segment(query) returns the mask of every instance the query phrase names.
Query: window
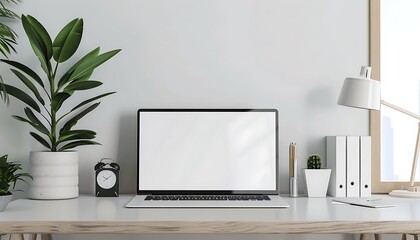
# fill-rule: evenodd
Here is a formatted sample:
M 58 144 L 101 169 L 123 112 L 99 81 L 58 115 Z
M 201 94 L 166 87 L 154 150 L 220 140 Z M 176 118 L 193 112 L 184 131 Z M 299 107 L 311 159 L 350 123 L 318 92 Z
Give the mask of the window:
M 389 0 L 371 0 L 371 39 L 370 61 L 374 72 L 372 79 L 381 79 L 382 99 L 419 115 L 420 109 L 420 74 L 418 70 L 420 66 L 420 17 L 418 13 L 420 9 L 420 0 L 405 0 L 401 1 Z M 393 189 L 400 189 L 403 185 L 407 187 L 410 176 L 419 121 L 382 105 L 381 113 L 371 111 L 370 127 L 373 142 L 372 175 L 373 192 L 388 192 Z M 419 170 L 415 179 L 418 179 Z

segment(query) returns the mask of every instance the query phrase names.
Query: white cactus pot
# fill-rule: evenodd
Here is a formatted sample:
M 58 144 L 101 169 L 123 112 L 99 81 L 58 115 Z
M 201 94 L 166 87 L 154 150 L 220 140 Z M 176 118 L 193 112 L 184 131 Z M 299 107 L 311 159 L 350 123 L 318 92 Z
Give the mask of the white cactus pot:
M 77 198 L 79 194 L 78 181 L 78 152 L 30 152 L 30 173 L 33 178 L 29 191 L 28 197 L 32 199 L 64 199 Z
M 331 169 L 304 169 L 306 181 L 308 197 L 326 197 L 327 189 L 328 189 L 329 181 L 331 173 Z

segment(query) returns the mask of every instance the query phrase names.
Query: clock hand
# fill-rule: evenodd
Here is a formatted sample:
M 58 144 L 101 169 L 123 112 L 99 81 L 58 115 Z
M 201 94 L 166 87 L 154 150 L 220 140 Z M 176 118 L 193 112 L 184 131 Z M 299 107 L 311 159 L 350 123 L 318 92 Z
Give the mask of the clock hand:
M 105 180 L 102 181 L 107 181 L 111 176 L 106 177 L 104 176 L 101 177 Z
M 107 177 L 104 179 L 107 180 L 113 175 L 111 175 Z

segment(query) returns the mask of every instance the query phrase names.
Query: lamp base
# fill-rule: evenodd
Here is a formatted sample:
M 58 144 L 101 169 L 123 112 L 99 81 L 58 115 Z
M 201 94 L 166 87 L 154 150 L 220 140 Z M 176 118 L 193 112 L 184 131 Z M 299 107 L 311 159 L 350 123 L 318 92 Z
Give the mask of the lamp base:
M 406 198 L 420 198 L 420 191 L 418 191 L 420 188 L 420 187 L 410 187 L 410 189 L 408 190 L 392 190 L 389 194 L 389 196 L 393 197 Z

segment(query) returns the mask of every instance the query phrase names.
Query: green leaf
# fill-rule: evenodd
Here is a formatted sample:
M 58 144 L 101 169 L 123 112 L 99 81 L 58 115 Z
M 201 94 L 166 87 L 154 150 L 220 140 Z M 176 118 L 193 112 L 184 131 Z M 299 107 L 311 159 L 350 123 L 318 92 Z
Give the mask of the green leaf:
M 8 57 L 6 56 L 11 53 L 10 49 L 11 50 L 14 52 L 16 52 L 16 50 L 13 45 L 13 44 L 17 44 L 16 41 L 11 39 L 6 38 L 4 39 L 0 39 L 0 46 L 1 44 L 0 48 L 2 51 L 3 53 L 3 48 L 7 53 L 8 54 L 4 56 Z
M 52 56 L 52 43 L 51 39 L 45 29 L 37 20 L 32 17 L 28 15 L 29 16 L 22 15 L 22 24 L 29 41 L 34 52 L 38 58 L 41 64 L 42 68 L 47 75 L 51 75 L 51 65 L 50 60 Z
M 41 132 L 38 128 L 38 126 L 34 123 L 29 120 L 22 117 L 16 115 L 12 115 L 12 117 L 19 121 L 24 122 L 29 124 L 37 130 Z M 45 134 L 49 137 L 50 137 L 49 134 Z
M 97 96 L 84 101 L 76 106 L 72 109 L 71 109 L 70 113 L 71 112 L 91 102 L 99 99 L 106 96 L 116 93 L 117 92 L 107 92 L 109 93 L 102 94 Z
M 7 90 L 4 84 L 3 85 L 3 80 L 1 76 L 0 77 L 0 97 L 7 106 L 9 106 L 9 98 L 7 92 Z
M 95 109 L 101 103 L 96 103 L 88 107 L 67 121 L 61 129 L 59 133 L 61 134 L 65 134 L 66 132 L 70 131 L 73 126 L 82 118 L 87 114 Z
M 90 61 L 95 58 L 99 55 L 100 48 L 98 47 L 87 54 L 83 57 L 68 70 L 60 79 L 58 83 L 58 87 L 59 89 L 69 82 L 70 82 L 70 76 L 79 65 L 85 62 Z M 85 79 L 86 81 L 90 76 L 90 75 Z M 93 69 L 90 73 L 91 74 L 93 73 Z M 86 74 L 82 76 L 85 76 L 89 74 Z
M 16 52 L 14 48 L 5 40 L 7 39 L 0 39 L 0 51 L 2 54 L 3 55 L 7 57 L 9 54 L 10 56 L 11 51 L 10 51 L 11 49 L 15 51 Z
M 64 91 L 70 93 L 71 95 L 74 91 L 81 90 L 86 90 L 98 87 L 98 86 L 102 85 L 102 82 L 96 81 L 80 81 L 82 82 L 77 82 L 69 84 L 64 90 Z
M 100 143 L 92 141 L 86 140 L 80 140 L 82 141 L 77 141 L 69 143 L 63 146 L 58 150 L 59 152 L 75 148 L 75 147 L 87 145 L 100 145 Z
M 8 156 L 7 154 L 1 157 L 0 158 L 0 169 L 3 169 L 7 167 L 7 160 Z M 1 177 L 1 173 L 0 175 Z
M 10 51 L 7 47 L 0 43 L 0 52 L 3 56 L 7 57 L 10 53 Z
M 102 94 L 89 99 L 84 101 L 76 106 L 67 113 L 58 119 L 57 122 L 60 122 L 61 120 L 62 119 L 74 111 L 85 105 L 101 98 L 115 93 L 117 92 L 107 92 L 109 93 Z
M 44 84 L 42 80 L 33 70 L 26 66 L 18 62 L 9 60 L 1 59 L 0 61 L 1 61 L 14 67 L 22 71 L 28 75 L 36 81 L 40 86 L 44 88 Z
M 50 134 L 50 133 L 48 129 L 45 126 L 35 115 L 30 109 L 31 108 L 25 107 L 24 111 L 26 115 L 28 118 L 32 123 L 31 125 L 35 128 L 42 133 L 46 134 L 48 137 Z
M 36 34 L 36 35 L 38 42 L 43 43 L 43 44 L 45 48 L 45 55 L 47 60 L 49 60 L 52 58 L 53 54 L 52 41 L 50 36 L 46 30 L 42 25 L 42 24 L 38 22 L 35 18 L 29 15 L 26 16 L 28 23 L 29 23 Z
M 12 117 L 19 121 L 25 122 L 28 123 L 32 123 L 30 121 L 22 117 L 16 115 L 12 115 Z
M 6 25 L 2 23 L 0 23 L 0 50 L 1 54 L 7 58 L 11 51 L 9 50 L 11 49 L 15 52 L 16 52 L 14 48 L 11 44 L 16 44 L 16 34 L 11 28 Z
M 25 103 L 32 108 L 38 112 L 40 112 L 40 108 L 36 102 L 35 100 L 34 100 L 28 95 L 24 92 L 17 88 L 9 85 L 7 84 L 3 84 L 4 88 L 5 87 L 7 94 L 11 95 L 16 98 Z M 1 91 L 2 91 L 1 87 L 0 90 Z
M 6 7 L 4 3 L 12 3 L 17 4 L 22 1 L 18 0 L 3 0 L 5 1 L 0 1 L 1 4 L 0 17 L 12 19 L 18 19 L 19 17 L 18 15 L 11 10 L 7 8 Z
M 65 92 L 61 92 L 54 95 L 51 100 L 51 108 L 56 112 L 60 109 L 65 100 L 66 100 L 72 95 L 70 94 Z
M 94 139 L 96 135 L 96 132 L 88 130 L 73 130 L 60 135 L 59 140 L 58 138 L 57 144 L 68 141 L 78 140 L 89 139 Z
M 79 46 L 82 37 L 83 31 L 83 19 L 79 18 L 73 20 L 64 27 L 59 33 L 55 39 L 53 43 L 54 59 L 59 63 L 63 62 L 69 59 L 76 51 Z
M 48 149 L 51 149 L 51 147 L 48 141 L 47 141 L 39 135 L 33 132 L 30 132 L 30 135 L 34 138 L 40 143 Z
M 79 78 L 79 77 L 84 76 L 89 72 L 93 71 L 94 69 L 102 64 L 111 58 L 115 55 L 121 50 L 120 49 L 114 50 L 102 54 L 98 56 L 93 59 L 90 59 L 79 64 L 71 75 L 68 81 L 72 81 Z
M 45 103 L 39 92 L 35 86 L 27 77 L 17 70 L 13 69 L 11 69 L 11 71 L 33 92 L 35 96 L 42 105 L 45 105 Z

